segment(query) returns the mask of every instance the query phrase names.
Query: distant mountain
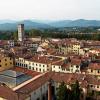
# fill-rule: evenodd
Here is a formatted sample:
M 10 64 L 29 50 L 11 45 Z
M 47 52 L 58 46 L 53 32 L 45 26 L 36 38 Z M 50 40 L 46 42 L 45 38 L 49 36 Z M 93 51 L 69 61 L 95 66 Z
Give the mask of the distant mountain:
M 14 20 L 4 19 L 6 20 L 0 20 L 0 24 L 9 23 L 16 23 L 18 21 Z
M 42 23 L 34 22 L 30 20 L 25 20 L 21 21 L 17 22 L 19 21 L 15 22 L 11 23 L 13 22 L 9 23 L 11 22 L 8 23 L 4 23 L 0 24 L 0 30 L 16 30 L 17 29 L 17 25 L 21 23 L 23 23 L 25 25 L 25 29 L 32 29 L 37 28 L 35 29 L 44 28 L 51 28 L 51 26 L 47 24 Z
M 80 19 L 78 20 L 72 21 L 69 23 L 68 24 L 69 28 L 71 26 L 78 26 L 82 27 L 95 26 L 100 26 L 100 21 L 94 20 L 88 20 Z
M 32 22 L 40 23 L 44 23 L 47 24 L 55 21 L 51 20 L 43 20 L 31 19 Z
M 47 24 L 43 23 L 39 22 L 41 23 L 37 22 L 34 22 L 30 20 L 26 20 L 22 21 L 18 22 L 19 23 L 17 24 L 22 23 L 25 25 L 25 29 L 29 29 L 38 28 L 51 28 L 51 26 Z
M 0 30 L 16 30 L 17 29 L 17 25 L 20 23 L 23 23 L 25 25 L 25 29 L 32 29 L 37 28 L 35 29 L 46 28 L 51 28 L 55 27 L 58 28 L 63 27 L 61 28 L 66 27 L 76 27 L 74 26 L 78 27 L 82 27 L 95 26 L 100 26 L 100 21 L 96 20 L 86 20 L 82 19 L 74 20 L 62 20 L 58 21 L 46 20 L 38 20 L 32 19 L 34 20 L 25 20 L 21 21 L 7 20 L 0 20 Z
M 59 21 L 49 22 L 48 25 L 50 25 L 54 27 L 65 27 L 69 25 L 67 24 L 73 21 L 70 20 L 63 20 Z
M 64 20 L 51 23 L 48 24 L 54 27 L 75 27 L 75 26 L 79 27 L 83 27 L 94 26 L 100 26 L 100 21 L 94 20 L 88 20 L 80 19 L 76 20 Z

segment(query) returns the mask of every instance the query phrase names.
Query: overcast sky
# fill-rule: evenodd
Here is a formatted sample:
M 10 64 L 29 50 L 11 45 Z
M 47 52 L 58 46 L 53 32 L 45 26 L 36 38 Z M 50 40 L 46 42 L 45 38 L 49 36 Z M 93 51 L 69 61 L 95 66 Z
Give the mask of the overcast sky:
M 73 19 L 95 19 L 100 20 L 100 0 L 0 0 L 0 19 L 35 19 L 33 18 L 37 19 L 41 19 L 45 20 L 50 19 L 50 20 Z

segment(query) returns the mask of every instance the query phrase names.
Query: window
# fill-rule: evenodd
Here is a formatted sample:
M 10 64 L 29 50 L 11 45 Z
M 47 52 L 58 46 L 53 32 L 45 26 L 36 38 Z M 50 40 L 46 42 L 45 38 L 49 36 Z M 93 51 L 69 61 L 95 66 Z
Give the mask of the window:
M 43 67 L 45 66 L 44 64 Z
M 93 72 L 93 70 L 90 71 Z
M 7 66 L 7 63 L 4 65 Z
M 34 70 L 34 66 L 32 69 Z
M 29 69 L 31 69 L 31 66 L 29 66 Z
M 41 67 L 41 64 L 38 65 Z
M 18 65 L 21 66 L 21 63 Z
M 7 59 L 4 60 L 7 61 Z
M 1 59 L 0 61 L 1 63 Z
M 76 70 L 76 72 L 79 72 L 79 70 Z
M 90 86 L 93 87 L 93 85 Z
M 73 65 L 70 66 L 73 67 Z
M 70 71 L 69 67 L 68 69 L 67 67 L 66 71 Z
M 1 68 L 1 64 L 0 66 Z
M 35 63 L 31 64 L 34 65 L 34 64 Z
M 77 68 L 79 68 L 78 64 L 76 67 Z
M 11 58 L 10 59 L 11 61 Z
M 15 63 L 18 65 L 19 67 L 19 63 Z
M 23 63 L 22 66 L 23 68 Z
M 99 88 L 99 86 L 96 87 Z
M 73 69 L 71 69 L 71 72 L 73 72 Z
M 100 70 L 98 70 L 98 73 L 100 73 Z
M 36 92 L 34 92 L 34 95 L 36 95 Z
M 54 68 L 56 67 L 54 66 L 53 66 Z
M 12 64 L 12 62 L 9 63 Z
M 27 65 L 26 63 L 26 67 L 27 69 Z
M 37 64 L 36 65 L 37 67 Z

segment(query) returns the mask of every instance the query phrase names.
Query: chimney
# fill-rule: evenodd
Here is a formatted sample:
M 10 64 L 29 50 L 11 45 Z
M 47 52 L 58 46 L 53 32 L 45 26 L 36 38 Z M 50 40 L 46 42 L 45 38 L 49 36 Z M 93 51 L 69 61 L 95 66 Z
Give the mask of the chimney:
M 48 81 L 48 100 L 52 100 L 52 94 L 51 83 L 52 82 Z

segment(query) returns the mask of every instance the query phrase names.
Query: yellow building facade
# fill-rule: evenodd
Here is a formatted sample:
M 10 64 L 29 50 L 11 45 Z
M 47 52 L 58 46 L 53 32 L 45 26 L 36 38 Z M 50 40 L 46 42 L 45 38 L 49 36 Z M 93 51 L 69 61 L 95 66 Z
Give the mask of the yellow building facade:
M 6 70 L 12 68 L 13 68 L 14 64 L 13 62 L 13 58 L 4 56 L 1 56 L 0 59 L 0 71 Z

